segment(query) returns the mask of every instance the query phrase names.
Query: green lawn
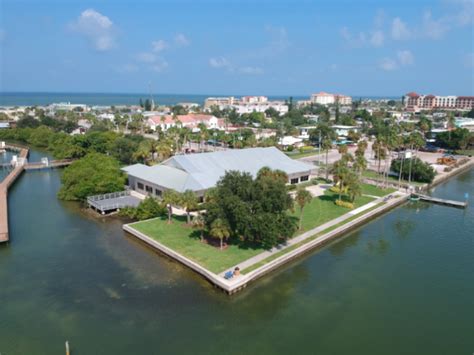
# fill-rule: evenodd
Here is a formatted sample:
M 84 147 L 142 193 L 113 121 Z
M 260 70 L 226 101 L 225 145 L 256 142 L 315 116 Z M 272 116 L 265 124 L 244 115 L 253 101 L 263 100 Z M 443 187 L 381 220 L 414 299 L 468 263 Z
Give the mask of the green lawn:
M 132 227 L 170 248 L 205 267 L 215 273 L 219 273 L 237 264 L 262 252 L 264 250 L 251 248 L 245 249 L 235 245 L 229 245 L 226 249 L 221 251 L 218 247 L 200 242 L 199 231 L 187 226 L 185 218 L 175 217 L 172 224 L 168 224 L 166 218 L 161 218 L 144 221 L 136 223 Z
M 132 227 L 170 248 L 205 267 L 211 271 L 217 273 L 222 272 L 243 261 L 248 259 L 262 252 L 262 248 L 242 247 L 231 244 L 225 249 L 221 251 L 218 247 L 200 242 L 200 235 L 199 231 L 187 226 L 185 217 L 174 217 L 171 224 L 167 224 L 167 219 L 164 217 L 135 223 Z M 302 229 L 296 233 L 299 234 L 325 223 L 350 211 L 349 209 L 335 205 L 334 201 L 338 198 L 338 195 L 326 190 L 326 194 L 313 199 L 304 209 L 303 214 Z M 373 198 L 362 196 L 357 198 L 355 202 L 356 208 L 373 201 Z M 370 188 L 371 194 L 383 196 L 382 191 L 389 191 L 379 189 L 374 187 L 374 189 Z M 299 217 L 299 208 L 296 207 L 293 216 Z
M 382 181 L 383 179 L 382 175 L 377 173 L 376 171 L 368 170 L 367 170 L 362 173 L 362 176 L 371 179 L 376 179 Z M 399 181 L 397 177 L 392 176 L 388 176 L 388 181 L 394 183 L 392 182 L 398 183 Z M 423 183 L 412 181 L 411 184 L 416 186 L 420 185 L 424 185 L 424 183 Z M 407 184 L 408 184 L 408 181 L 402 179 L 401 182 Z
M 396 191 L 398 191 L 394 188 L 389 188 L 383 189 L 378 187 L 374 185 L 366 184 L 362 184 L 362 194 L 370 195 L 379 197 L 387 195 Z
M 350 209 L 338 206 L 335 204 L 335 200 L 338 199 L 338 195 L 330 191 L 326 191 L 325 195 L 314 198 L 309 204 L 304 207 L 303 211 L 302 228 L 299 232 L 300 233 L 307 231 L 327 222 L 344 214 L 350 212 Z M 374 200 L 372 197 L 361 196 L 355 199 L 355 208 L 362 206 Z M 295 206 L 295 211 L 293 215 L 299 218 L 300 214 L 299 207 Z
M 312 151 L 306 152 L 300 153 L 302 152 L 285 152 L 285 154 L 289 157 L 293 159 L 298 159 L 312 156 L 317 155 L 319 154 L 318 150 L 314 150 Z M 321 153 L 323 152 L 322 150 Z
M 284 255 L 313 240 L 353 220 L 385 204 L 385 202 L 381 202 L 357 214 L 352 216 L 347 219 L 324 230 L 306 239 L 272 255 L 265 259 L 248 267 L 241 271 L 244 275 L 254 270 L 279 257 Z

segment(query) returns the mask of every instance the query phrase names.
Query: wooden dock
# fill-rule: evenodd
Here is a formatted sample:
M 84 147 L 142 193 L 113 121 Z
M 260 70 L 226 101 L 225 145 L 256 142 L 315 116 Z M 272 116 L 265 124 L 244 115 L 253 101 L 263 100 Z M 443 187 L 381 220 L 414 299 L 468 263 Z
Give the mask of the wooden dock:
M 55 160 L 51 161 L 47 164 L 39 162 L 31 163 L 26 164 L 24 167 L 25 170 L 37 170 L 55 168 L 59 168 L 67 166 L 71 164 L 72 164 L 73 160 L 69 159 L 65 159 L 63 160 Z
M 466 200 L 466 202 L 451 200 L 438 198 L 426 195 L 420 194 L 412 194 L 415 196 L 420 198 L 420 200 L 437 204 L 458 208 L 466 208 L 468 204 Z
M 13 169 L 0 184 L 0 243 L 7 242 L 9 241 L 8 214 L 8 189 L 16 180 L 21 174 L 24 170 L 24 165 L 19 165 L 13 168 Z M 19 157 L 27 159 L 28 154 L 28 149 L 15 146 L 8 146 L 5 148 L 19 151 Z

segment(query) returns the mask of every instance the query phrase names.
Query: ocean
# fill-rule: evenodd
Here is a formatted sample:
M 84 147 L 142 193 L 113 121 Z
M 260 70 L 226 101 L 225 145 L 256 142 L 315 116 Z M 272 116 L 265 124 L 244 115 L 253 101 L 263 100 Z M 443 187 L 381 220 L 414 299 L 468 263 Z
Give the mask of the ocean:
M 150 98 L 150 94 L 130 93 L 70 93 L 66 92 L 62 93 L 32 92 L 0 92 L 0 106 L 24 106 L 47 105 L 53 103 L 68 102 L 76 104 L 81 104 L 105 106 L 116 105 L 137 105 L 140 99 Z M 155 104 L 164 105 L 173 105 L 182 102 L 190 102 L 202 104 L 207 97 L 216 96 L 232 96 L 239 97 L 243 95 L 210 94 L 206 95 L 190 94 L 154 94 L 153 97 Z M 363 99 L 399 99 L 399 97 L 388 97 L 360 96 Z M 292 95 L 286 96 L 268 96 L 270 100 L 285 100 Z M 293 95 L 293 100 L 308 100 L 310 95 L 306 96 L 298 95 Z M 359 96 L 352 96 L 355 99 L 359 99 Z

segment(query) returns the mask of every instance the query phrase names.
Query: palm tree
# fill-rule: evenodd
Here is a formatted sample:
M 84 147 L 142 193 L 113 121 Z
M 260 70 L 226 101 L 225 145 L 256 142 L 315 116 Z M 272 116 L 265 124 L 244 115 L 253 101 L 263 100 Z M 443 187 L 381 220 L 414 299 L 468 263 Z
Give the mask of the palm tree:
M 181 206 L 185 209 L 187 217 L 187 224 L 191 224 L 191 217 L 190 212 L 198 207 L 198 200 L 195 194 L 190 190 L 186 190 L 185 192 L 181 194 L 180 198 Z
M 367 160 L 366 160 L 364 155 L 362 154 L 356 154 L 355 160 L 353 165 L 354 169 L 358 172 L 360 178 L 361 175 L 362 177 L 362 173 L 367 169 Z
M 345 144 L 338 146 L 338 151 L 341 155 L 341 156 L 347 153 L 348 151 L 348 146 Z
M 300 209 L 299 225 L 299 229 L 301 229 L 302 220 L 303 216 L 303 210 L 306 204 L 310 203 L 312 199 L 312 197 L 309 191 L 308 191 L 304 188 L 299 188 L 296 193 L 295 197 L 295 201 L 296 201 Z
M 217 238 L 220 240 L 220 248 L 222 251 L 223 247 L 223 243 L 224 239 L 226 239 L 230 236 L 230 232 L 228 227 L 227 225 L 222 219 L 218 218 L 212 222 L 210 230 L 210 236 Z
M 447 125 L 448 133 L 448 137 L 449 143 L 451 140 L 451 132 L 455 127 L 455 118 L 453 113 L 452 112 L 448 114 Z
M 332 141 L 330 138 L 326 137 L 327 138 L 323 138 L 321 143 L 321 147 L 325 152 L 325 176 L 327 182 L 329 175 L 328 177 L 329 172 L 328 165 L 328 155 L 329 151 L 332 147 Z
M 171 224 L 172 210 L 172 205 L 174 205 L 179 204 L 180 200 L 180 196 L 179 193 L 174 190 L 166 190 L 163 194 L 163 202 L 165 205 L 167 209 L 168 215 L 168 224 Z
M 202 243 L 204 240 L 204 231 L 205 225 L 206 227 L 205 221 L 201 213 L 198 213 L 198 215 L 194 217 L 193 222 L 193 227 L 200 230 L 200 237 Z
M 345 182 L 350 200 L 353 203 L 356 197 L 356 196 L 360 196 L 362 194 L 362 190 L 359 178 L 356 174 L 350 171 L 349 171 L 347 175 L 345 177 Z

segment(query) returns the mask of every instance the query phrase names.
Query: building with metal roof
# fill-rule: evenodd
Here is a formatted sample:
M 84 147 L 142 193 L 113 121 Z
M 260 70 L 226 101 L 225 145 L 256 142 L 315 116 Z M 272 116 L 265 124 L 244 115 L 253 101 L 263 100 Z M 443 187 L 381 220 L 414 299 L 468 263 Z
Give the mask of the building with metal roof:
M 254 178 L 262 167 L 267 167 L 284 171 L 288 176 L 288 183 L 295 184 L 309 180 L 313 166 L 290 158 L 275 147 L 257 148 L 227 150 L 208 153 L 201 153 L 175 156 L 158 165 L 150 166 L 139 164 L 135 164 L 122 169 L 128 176 L 129 187 L 138 192 L 160 197 L 164 190 L 172 189 L 179 192 L 190 190 L 194 192 L 199 196 L 203 196 L 205 191 L 215 186 L 220 178 L 224 176 L 227 171 L 238 171 L 250 173 Z

